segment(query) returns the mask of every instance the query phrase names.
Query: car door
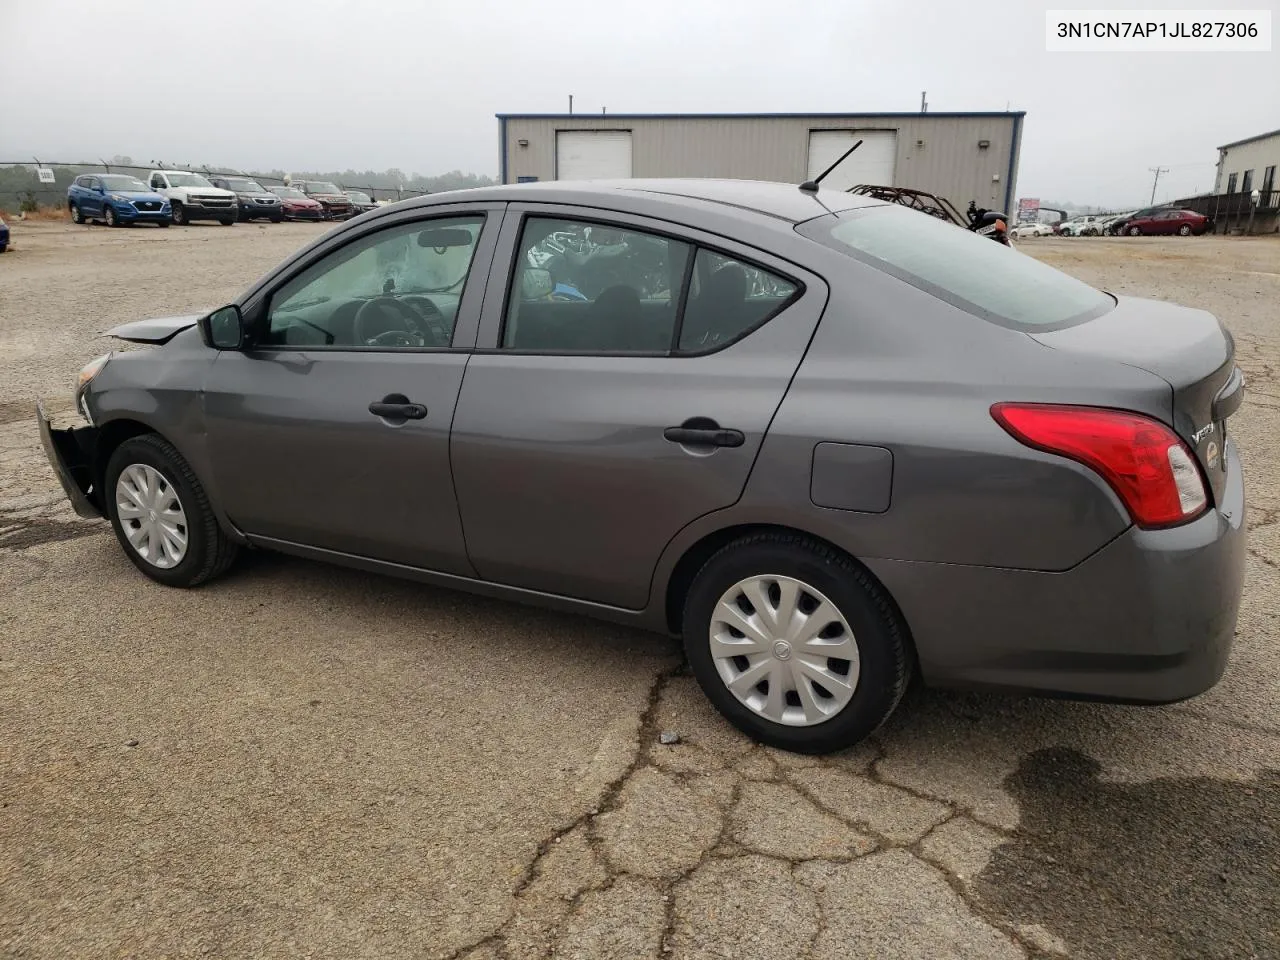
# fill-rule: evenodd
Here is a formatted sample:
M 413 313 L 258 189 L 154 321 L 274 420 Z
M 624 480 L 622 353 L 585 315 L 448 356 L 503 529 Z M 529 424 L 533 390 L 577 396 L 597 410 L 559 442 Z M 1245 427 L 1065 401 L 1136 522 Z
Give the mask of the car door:
M 512 204 L 507 215 L 486 298 L 477 350 L 465 372 L 450 449 L 469 559 L 481 577 L 497 582 L 637 610 L 646 604 L 653 570 L 664 547 L 680 529 L 702 515 L 733 504 L 740 497 L 764 434 L 815 329 L 827 294 L 820 278 L 760 250 L 646 218 L 557 205 Z
M 82 213 L 87 217 L 99 217 L 103 215 L 104 201 L 102 182 L 95 176 L 86 177 L 86 187 L 81 204 Z
M 242 309 L 256 341 L 242 352 L 220 352 L 208 375 L 204 402 L 217 496 L 231 520 L 249 535 L 266 543 L 295 544 L 463 575 L 474 572 L 467 561 L 449 461 L 448 440 L 460 383 L 475 336 L 484 285 L 502 215 L 502 204 L 443 205 L 406 211 L 339 233 L 250 295 Z

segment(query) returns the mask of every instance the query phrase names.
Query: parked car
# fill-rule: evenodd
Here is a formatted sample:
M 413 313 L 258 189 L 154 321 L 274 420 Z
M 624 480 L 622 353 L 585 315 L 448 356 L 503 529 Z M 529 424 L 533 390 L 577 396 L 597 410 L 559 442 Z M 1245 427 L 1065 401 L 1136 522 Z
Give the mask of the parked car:
M 143 222 L 154 223 L 161 227 L 168 227 L 172 220 L 170 202 L 134 176 L 117 174 L 78 175 L 69 186 L 67 193 L 67 206 L 72 220 L 77 224 L 100 220 L 113 227 Z
M 1182 236 L 1199 235 L 1207 230 L 1209 222 L 1208 218 L 1194 211 L 1179 209 L 1166 209 L 1143 216 L 1136 216 L 1126 221 L 1124 232 L 1129 236 L 1150 235 L 1164 235 L 1177 234 Z
M 750 737 L 804 753 L 839 749 L 870 735 L 896 707 L 914 670 L 932 685 L 997 688 L 1136 702 L 1176 701 L 1212 687 L 1226 667 L 1242 589 L 1246 513 L 1240 456 L 1224 424 L 1243 401 L 1232 339 L 1212 313 L 1164 302 L 1111 296 L 1007 247 L 900 205 L 834 191 L 735 181 L 634 180 L 495 186 L 410 199 L 324 234 L 226 306 L 203 315 L 132 322 L 109 332 L 157 348 L 98 357 L 81 371 L 74 401 L 85 422 L 53 426 L 41 407 L 38 421 L 49 460 L 80 516 L 106 515 L 129 561 L 157 583 L 188 588 L 222 574 L 246 545 L 597 616 L 682 636 L 691 670 L 715 707 Z
M 288 186 L 271 186 L 270 191 L 281 200 L 284 217 L 291 220 L 324 220 L 324 208 L 319 202 L 308 197 L 301 191 L 294 187 Z
M 1110 236 L 1115 235 L 1115 229 L 1116 225 L 1126 220 L 1133 215 L 1134 211 L 1130 211 L 1111 215 L 1103 219 L 1100 224 L 1101 233 L 1105 236 Z
M 369 195 L 360 191 L 348 190 L 343 192 L 350 202 L 353 210 L 353 215 L 357 215 L 372 210 L 377 209 L 378 205 Z
M 1126 234 L 1129 221 L 1138 218 L 1147 218 L 1154 214 L 1170 209 L 1167 205 L 1163 204 L 1137 210 L 1121 216 L 1113 221 L 1110 228 L 1113 236 Z
M 1015 225 L 1010 234 L 1015 238 L 1049 236 L 1055 235 L 1052 227 L 1047 224 L 1037 222 L 1033 223 L 1023 223 Z
M 1098 236 L 1101 232 L 1100 222 L 1102 218 L 1092 215 L 1087 215 L 1070 219 L 1062 223 L 1058 232 L 1063 236 Z
M 290 185 L 300 190 L 308 197 L 320 203 L 323 209 L 325 219 L 346 219 L 354 214 L 351 202 L 339 187 L 331 182 L 321 181 L 299 181 L 295 180 Z
M 232 192 L 236 195 L 238 206 L 238 218 L 242 221 L 251 221 L 255 219 L 269 219 L 274 222 L 281 222 L 285 217 L 279 197 L 269 192 L 253 179 L 234 176 L 215 176 L 208 179 L 215 186 Z
M 216 220 L 224 225 L 233 225 L 238 218 L 238 202 L 234 192 L 216 187 L 203 176 L 189 171 L 157 170 L 151 172 L 149 180 L 152 189 L 167 199 L 171 206 L 173 222 L 181 225 L 192 221 L 205 220 Z
M 0 219 L 0 254 L 6 251 L 10 241 L 10 229 L 1 216 Z

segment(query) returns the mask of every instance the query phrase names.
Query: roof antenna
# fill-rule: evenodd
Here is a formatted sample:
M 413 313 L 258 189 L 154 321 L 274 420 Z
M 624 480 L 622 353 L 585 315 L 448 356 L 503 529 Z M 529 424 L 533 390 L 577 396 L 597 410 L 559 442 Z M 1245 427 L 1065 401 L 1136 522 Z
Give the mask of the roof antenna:
M 837 167 L 850 155 L 862 145 L 863 140 L 859 139 L 855 144 L 820 174 L 811 181 L 807 181 L 800 184 L 799 189 L 802 191 L 816 194 L 819 188 L 821 181 Z

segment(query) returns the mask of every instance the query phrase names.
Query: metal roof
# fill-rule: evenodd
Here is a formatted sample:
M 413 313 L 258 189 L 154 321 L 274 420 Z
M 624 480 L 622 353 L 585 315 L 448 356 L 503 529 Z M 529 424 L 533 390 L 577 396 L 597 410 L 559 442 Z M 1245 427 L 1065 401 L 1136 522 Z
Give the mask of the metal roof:
M 1280 130 L 1275 130 L 1270 132 L 1261 134 L 1236 141 L 1218 147 L 1219 151 L 1225 149 L 1280 135 Z
M 904 118 L 1007 118 L 1026 116 L 1026 111 L 954 112 L 913 112 L 862 112 L 816 113 L 794 112 L 772 113 L 626 113 L 604 114 L 580 113 L 496 113 L 495 117 L 502 120 L 519 119 L 590 120 L 601 118 L 629 120 L 652 119 L 722 120 L 729 119 L 798 119 L 809 118 L 821 119 Z

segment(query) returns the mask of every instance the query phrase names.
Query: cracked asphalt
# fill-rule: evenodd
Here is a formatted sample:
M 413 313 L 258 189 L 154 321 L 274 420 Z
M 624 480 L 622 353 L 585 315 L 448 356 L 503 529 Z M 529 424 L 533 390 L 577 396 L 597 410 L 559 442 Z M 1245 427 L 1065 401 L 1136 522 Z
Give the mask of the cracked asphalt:
M 195 591 L 171 591 L 146 581 L 124 559 L 104 525 L 75 519 L 44 460 L 30 409 L 35 396 L 66 397 L 79 364 L 107 348 L 94 334 L 120 321 L 216 306 L 321 229 L 312 225 L 117 230 L 17 223 L 0 277 L 0 957 L 81 957 L 776 958 L 1280 958 L 1280 247 L 1278 238 L 1026 240 L 1021 249 L 1113 291 L 1175 300 L 1213 310 L 1232 328 L 1249 392 L 1230 426 L 1243 452 L 1250 508 L 1247 580 L 1231 667 L 1219 687 L 1184 705 L 1137 708 L 915 690 L 872 742 L 830 758 L 799 757 L 755 746 L 728 728 L 705 702 L 669 639 L 273 555 L 248 556 L 227 578 Z

